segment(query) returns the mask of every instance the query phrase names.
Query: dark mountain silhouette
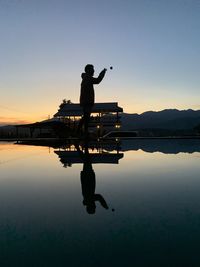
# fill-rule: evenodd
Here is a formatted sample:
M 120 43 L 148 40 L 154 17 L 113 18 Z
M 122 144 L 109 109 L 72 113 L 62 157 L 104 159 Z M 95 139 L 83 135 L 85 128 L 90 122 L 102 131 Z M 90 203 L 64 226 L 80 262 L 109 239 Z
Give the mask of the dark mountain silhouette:
M 195 111 L 191 109 L 187 110 L 167 109 L 166 110 L 158 111 L 159 112 L 151 111 L 145 112 L 139 115 L 140 114 L 132 114 L 122 113 L 121 115 L 122 129 L 130 130 L 147 129 L 158 129 L 181 130 L 190 130 L 192 129 L 199 124 L 200 124 L 200 110 Z
M 198 128 L 200 124 L 200 110 L 195 111 L 191 109 L 185 110 L 170 109 L 166 109 L 161 111 L 155 112 L 157 111 L 148 111 L 141 114 L 135 114 L 122 113 L 121 118 L 122 130 L 138 130 L 141 136 L 163 136 L 191 135 L 195 134 L 194 128 Z M 7 134 L 11 135 L 16 134 L 16 129 L 13 125 L 7 126 L 0 126 L 0 136 L 3 136 Z M 25 135 L 30 133 L 28 129 L 21 129 L 20 132 Z

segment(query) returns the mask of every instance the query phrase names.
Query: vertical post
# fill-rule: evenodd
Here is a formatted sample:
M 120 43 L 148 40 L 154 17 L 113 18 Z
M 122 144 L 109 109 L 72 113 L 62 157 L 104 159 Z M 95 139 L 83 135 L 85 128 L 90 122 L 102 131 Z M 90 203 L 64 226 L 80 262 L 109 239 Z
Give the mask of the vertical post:
M 117 124 L 119 121 L 119 115 L 117 111 Z
M 74 119 L 73 124 L 73 130 L 75 130 L 75 116 L 72 118 Z
M 16 132 L 17 142 L 18 144 L 19 138 L 19 130 L 17 125 L 16 128 Z

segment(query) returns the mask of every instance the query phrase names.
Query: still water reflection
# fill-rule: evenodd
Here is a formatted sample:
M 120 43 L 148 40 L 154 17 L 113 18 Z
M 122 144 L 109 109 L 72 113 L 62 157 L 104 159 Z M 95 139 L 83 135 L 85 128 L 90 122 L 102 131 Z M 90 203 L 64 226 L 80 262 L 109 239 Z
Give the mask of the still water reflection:
M 139 141 L 133 140 L 120 143 L 81 143 L 44 145 L 0 143 L 0 261 L 2 266 L 199 266 L 200 262 L 199 252 L 200 238 L 200 146 L 198 140 L 145 140 Z

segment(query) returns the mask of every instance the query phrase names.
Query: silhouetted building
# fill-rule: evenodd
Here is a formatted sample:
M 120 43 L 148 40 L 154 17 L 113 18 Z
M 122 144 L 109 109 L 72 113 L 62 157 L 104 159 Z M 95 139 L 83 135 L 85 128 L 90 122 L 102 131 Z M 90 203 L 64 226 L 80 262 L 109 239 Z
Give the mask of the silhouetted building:
M 17 132 L 17 136 L 20 136 L 23 129 L 25 131 L 26 129 L 26 133 L 29 137 L 33 138 L 31 137 L 63 137 L 59 135 L 63 134 L 65 137 L 68 131 L 69 133 L 69 129 L 67 129 L 65 124 L 58 120 L 53 119 L 49 119 L 49 120 L 33 123 L 29 124 L 15 125 Z M 29 134 L 28 132 L 29 130 Z
M 117 102 L 111 102 L 109 103 L 95 103 L 92 110 L 89 126 L 90 130 L 94 132 L 98 132 L 102 134 L 112 130 L 120 128 L 121 124 L 120 119 L 120 114 L 124 110 L 120 107 L 119 107 Z M 58 112 L 53 116 L 57 118 L 58 118 L 63 122 L 67 124 L 70 128 L 72 128 L 76 129 L 81 118 L 83 114 L 80 104 L 69 103 L 65 103 L 61 105 L 60 106 Z

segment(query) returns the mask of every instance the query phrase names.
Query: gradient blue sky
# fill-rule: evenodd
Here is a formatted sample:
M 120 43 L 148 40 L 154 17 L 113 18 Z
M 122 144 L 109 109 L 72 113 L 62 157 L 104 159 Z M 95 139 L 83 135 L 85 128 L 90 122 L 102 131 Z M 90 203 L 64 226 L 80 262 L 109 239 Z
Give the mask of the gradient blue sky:
M 125 111 L 131 113 L 141 113 L 148 110 L 161 110 L 166 108 L 189 109 L 200 109 L 200 93 L 199 89 L 200 79 L 199 71 L 200 67 L 200 0 L 105 0 L 101 1 L 93 0 L 0 0 L 0 34 L 1 38 L 0 51 L 0 123 L 21 121 L 39 121 L 56 112 L 59 104 L 64 98 L 69 99 L 73 102 L 78 102 L 80 90 L 80 75 L 87 62 L 95 65 L 96 75 L 105 67 L 113 66 L 113 70 L 108 72 L 105 78 L 100 85 L 96 86 L 96 102 L 118 101 Z

